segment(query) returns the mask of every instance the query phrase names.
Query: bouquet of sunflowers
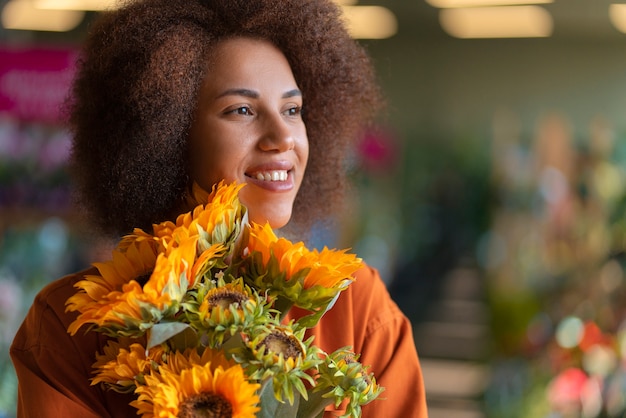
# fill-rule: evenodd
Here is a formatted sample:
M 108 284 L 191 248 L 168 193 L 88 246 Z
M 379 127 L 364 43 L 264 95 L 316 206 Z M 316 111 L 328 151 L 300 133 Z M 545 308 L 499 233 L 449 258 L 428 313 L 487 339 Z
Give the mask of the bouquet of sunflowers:
M 346 416 L 360 417 L 361 406 L 376 398 L 382 390 L 349 346 L 328 354 L 313 344 L 313 337 L 305 339 L 306 330 L 314 326 L 352 281 L 354 272 L 362 266 L 361 259 L 344 251 L 324 249 L 320 251 L 307 249 L 304 244 L 277 237 L 269 225 L 248 224 L 246 208 L 238 201 L 239 184 L 226 185 L 222 182 L 214 187 L 210 194 L 195 191 L 197 201 L 206 202 L 179 216 L 176 221 L 154 225 L 151 234 L 137 228 L 117 244 L 110 261 L 94 264 L 100 274 L 88 276 L 76 284 L 78 292 L 67 301 L 67 310 L 80 313 L 68 330 L 73 336 L 83 326 L 111 337 L 103 352 L 96 354 L 92 384 L 102 384 L 113 390 L 137 395 L 131 403 L 142 417 L 322 417 L 326 405 L 346 403 Z M 292 306 L 304 309 L 308 314 L 296 320 L 288 320 L 287 314 Z

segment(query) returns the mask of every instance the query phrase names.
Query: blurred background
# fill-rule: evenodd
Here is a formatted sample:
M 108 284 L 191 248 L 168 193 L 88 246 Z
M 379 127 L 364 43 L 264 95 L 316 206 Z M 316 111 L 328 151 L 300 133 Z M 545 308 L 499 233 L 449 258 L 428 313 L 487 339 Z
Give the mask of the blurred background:
M 626 160 L 626 33 L 626 3 L 607 0 L 362 0 L 342 3 L 351 32 L 370 51 L 389 102 L 388 114 L 361 141 L 350 164 L 354 184 L 349 211 L 339 215 L 335 234 L 320 233 L 320 237 L 339 247 L 350 247 L 380 270 L 394 299 L 413 322 L 417 349 L 421 356 L 431 418 L 493 418 L 626 417 L 626 285 L 624 274 L 626 237 L 624 171 Z M 72 209 L 65 165 L 71 140 L 58 119 L 58 107 L 67 92 L 78 50 L 91 21 L 107 3 L 95 0 L 0 0 L 2 25 L 0 29 L 0 418 L 15 415 L 16 380 L 7 349 L 35 294 L 50 281 L 94 261 L 98 249 Z

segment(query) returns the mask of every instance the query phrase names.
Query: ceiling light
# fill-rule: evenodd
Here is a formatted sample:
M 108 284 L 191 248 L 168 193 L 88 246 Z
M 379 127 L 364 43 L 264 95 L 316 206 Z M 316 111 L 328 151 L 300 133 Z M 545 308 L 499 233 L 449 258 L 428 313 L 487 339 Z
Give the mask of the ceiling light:
M 30 0 L 10 0 L 3 8 L 1 17 L 2 25 L 5 29 L 63 32 L 71 30 L 78 26 L 84 17 L 84 11 L 52 10 L 43 10 L 35 8 Z
M 551 3 L 555 0 L 426 0 L 426 2 L 432 6 L 439 8 L 448 8 L 471 7 L 498 6 L 513 5 L 545 4 Z
M 381 39 L 388 38 L 396 34 L 397 30 L 397 20 L 395 16 L 389 9 L 379 6 L 342 6 L 348 29 L 353 38 L 368 39 Z
M 449 35 L 459 38 L 510 38 L 533 37 L 546 37 L 551 35 L 553 28 L 553 22 L 550 13 L 542 7 L 536 6 L 507 6 L 503 7 L 493 7 L 446 9 L 439 11 L 440 22 L 443 28 Z
M 626 4 L 611 4 L 609 7 L 609 17 L 611 22 L 616 29 L 623 33 L 626 33 Z
M 36 8 L 40 9 L 57 10 L 77 10 L 100 11 L 116 8 L 118 1 L 116 0 L 31 0 Z

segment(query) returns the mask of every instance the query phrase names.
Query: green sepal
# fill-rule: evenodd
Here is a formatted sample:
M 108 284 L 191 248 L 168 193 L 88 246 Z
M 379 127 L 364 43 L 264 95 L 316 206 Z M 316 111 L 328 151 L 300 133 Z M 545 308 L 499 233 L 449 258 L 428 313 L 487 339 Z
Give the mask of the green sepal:
M 237 234 L 231 248 L 231 259 L 229 260 L 233 265 L 239 263 L 248 245 L 250 235 L 248 223 L 248 213 L 244 206 L 242 206 L 243 210 L 242 218 L 238 226 L 237 230 Z
M 261 252 L 253 252 L 240 263 L 240 273 L 248 284 L 261 292 L 265 291 L 270 295 L 278 299 L 284 306 L 277 307 L 284 315 L 291 306 L 296 306 L 314 313 L 304 318 L 299 322 L 309 328 L 314 326 L 334 302 L 341 291 L 345 290 L 349 286 L 345 285 L 338 287 L 329 288 L 319 285 L 304 289 L 304 282 L 311 269 L 304 268 L 292 274 L 288 279 L 286 273 L 281 271 L 279 262 L 272 252 L 266 265 L 264 265 Z M 290 300 L 290 304 L 284 303 Z
M 285 318 L 287 314 L 294 305 L 293 301 L 279 294 L 276 297 L 273 306 L 276 311 L 280 313 L 279 316 L 279 320 L 281 321 Z
M 215 280 L 205 280 L 196 290 L 188 292 L 189 298 L 182 304 L 185 312 L 185 320 L 201 335 L 202 345 L 217 349 L 228 339 L 240 332 L 249 332 L 253 328 L 267 323 L 277 312 L 270 307 L 270 302 L 249 286 L 245 286 L 244 293 L 250 298 L 246 301 L 226 307 L 215 307 L 205 314 L 201 315 L 199 308 L 211 289 L 222 288 L 227 284 L 240 282 L 244 284 L 242 279 L 236 279 L 225 276 Z

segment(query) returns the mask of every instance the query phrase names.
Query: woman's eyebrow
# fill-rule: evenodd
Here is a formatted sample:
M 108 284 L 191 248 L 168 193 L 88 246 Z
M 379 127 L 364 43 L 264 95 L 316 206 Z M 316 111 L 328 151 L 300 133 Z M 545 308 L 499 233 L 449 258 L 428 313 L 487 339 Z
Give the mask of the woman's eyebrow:
M 289 91 L 288 91 L 282 95 L 282 98 L 288 98 L 296 96 L 302 96 L 302 92 L 298 89 L 294 89 Z
M 234 95 L 235 96 L 243 96 L 253 98 L 259 98 L 259 93 L 253 90 L 242 88 L 234 88 L 232 89 L 228 89 L 224 91 L 217 96 L 217 98 Z
M 250 89 L 242 88 L 235 88 L 231 89 L 228 89 L 219 94 L 217 98 L 228 96 L 241 96 L 258 99 L 261 95 L 256 91 Z M 302 92 L 298 89 L 293 89 L 284 93 L 281 97 L 284 98 L 288 98 L 293 97 L 302 96 Z

